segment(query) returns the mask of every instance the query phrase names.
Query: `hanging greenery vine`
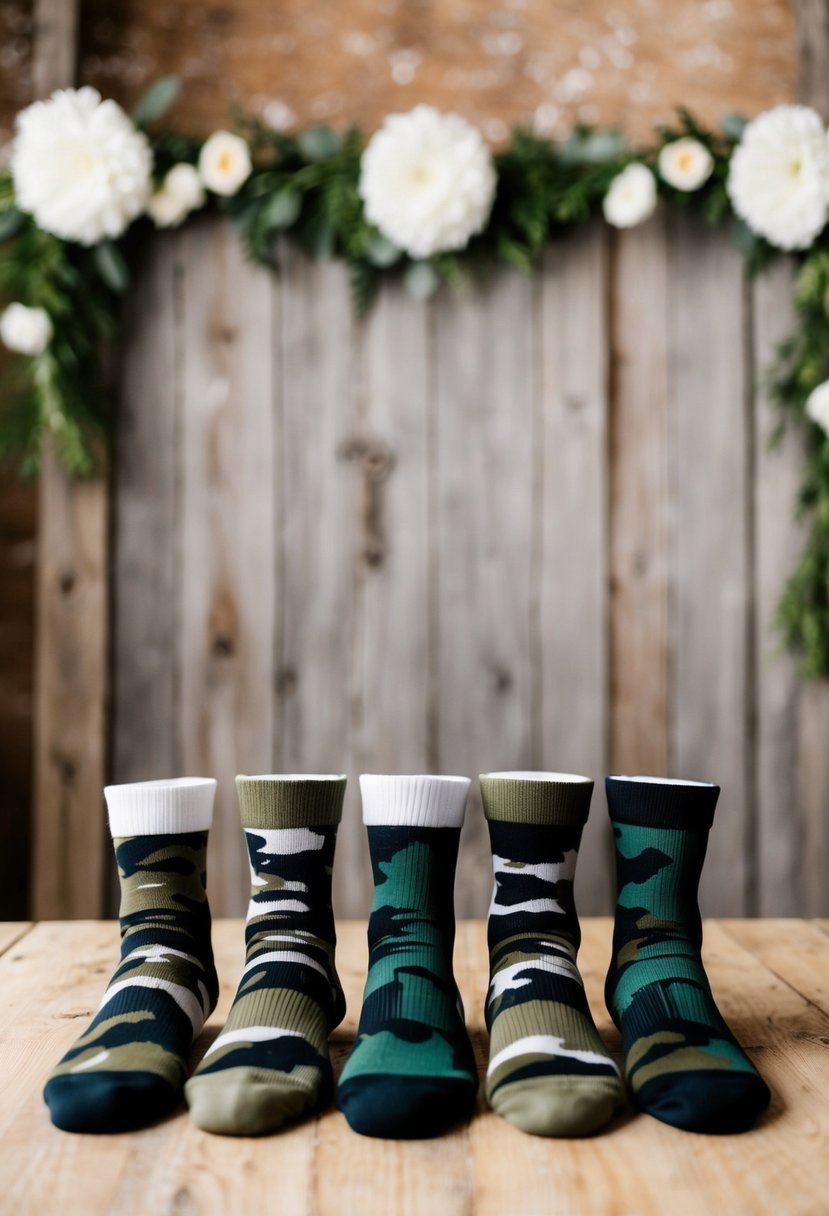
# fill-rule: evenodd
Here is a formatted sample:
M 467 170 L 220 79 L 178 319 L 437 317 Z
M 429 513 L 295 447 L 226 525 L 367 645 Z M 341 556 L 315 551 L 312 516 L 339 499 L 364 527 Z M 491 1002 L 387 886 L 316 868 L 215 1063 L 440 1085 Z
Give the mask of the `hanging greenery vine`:
M 203 141 L 159 128 L 158 123 L 179 89 L 175 78 L 155 82 L 131 116 L 92 89 L 63 90 L 20 113 L 8 168 L 0 179 L 0 339 L 21 358 L 8 361 L 0 406 L 0 452 L 20 454 L 23 474 L 36 472 L 44 435 L 49 434 L 70 473 L 91 474 L 106 430 L 108 353 L 116 336 L 120 297 L 128 290 L 143 241 L 156 229 L 176 227 L 194 213 L 217 209 L 232 223 L 252 261 L 272 268 L 278 237 L 293 239 L 314 258 L 342 258 L 348 265 L 355 308 L 367 313 L 384 276 L 399 275 L 412 295 L 425 300 L 444 283 L 455 284 L 482 265 L 500 263 L 531 272 L 551 238 L 600 214 L 615 228 L 632 227 L 648 219 L 660 201 L 693 209 L 711 224 L 728 224 L 752 274 L 783 250 L 797 257 L 796 330 L 782 346 L 768 378 L 782 427 L 791 422 L 805 427 L 807 452 L 798 509 L 810 528 L 803 555 L 781 597 L 777 620 L 788 646 L 800 653 L 805 677 L 829 676 L 829 242 L 824 231 L 829 211 L 829 143 L 821 117 L 806 106 L 778 106 L 749 123 L 730 117 L 716 131 L 705 128 L 686 110 L 646 148 L 632 150 L 618 131 L 579 129 L 559 144 L 518 129 L 507 148 L 492 156 L 477 130 L 460 118 L 420 105 L 408 114 L 392 115 L 368 142 L 356 129 L 342 135 L 324 126 L 285 135 L 239 111 L 232 132 L 218 131 Z

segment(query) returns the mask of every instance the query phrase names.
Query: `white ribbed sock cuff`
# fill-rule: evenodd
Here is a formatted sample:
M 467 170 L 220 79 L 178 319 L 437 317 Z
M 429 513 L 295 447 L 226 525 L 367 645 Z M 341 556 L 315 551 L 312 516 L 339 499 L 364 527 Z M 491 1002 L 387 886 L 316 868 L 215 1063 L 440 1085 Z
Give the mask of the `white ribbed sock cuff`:
M 424 827 L 458 827 L 462 826 L 470 782 L 468 778 L 455 776 L 361 774 L 360 781 L 363 809 L 363 822 L 367 825 L 402 825 Z
M 125 837 L 141 835 L 174 834 L 206 830 L 211 826 L 216 782 L 214 778 L 183 778 L 114 785 L 104 788 L 112 837 Z

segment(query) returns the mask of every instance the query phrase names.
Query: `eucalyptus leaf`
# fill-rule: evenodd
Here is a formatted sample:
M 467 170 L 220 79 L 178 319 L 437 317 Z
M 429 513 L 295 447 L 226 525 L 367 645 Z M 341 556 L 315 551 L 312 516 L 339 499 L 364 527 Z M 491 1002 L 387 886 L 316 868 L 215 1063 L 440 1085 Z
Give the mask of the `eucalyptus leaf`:
M 432 265 L 426 261 L 415 261 L 409 266 L 404 275 L 404 284 L 407 291 L 414 299 L 425 300 L 434 295 L 440 284 L 440 277 Z
M 307 161 L 318 162 L 326 160 L 335 155 L 340 149 L 342 141 L 338 133 L 328 126 L 319 126 L 302 131 L 297 137 L 297 144 L 302 155 Z
M 295 222 L 300 214 L 302 206 L 302 198 L 301 193 L 289 187 L 281 190 L 266 207 L 265 221 L 268 228 L 282 230 L 290 228 Z
M 734 113 L 727 115 L 720 120 L 720 127 L 726 137 L 736 142 L 740 140 L 747 123 L 747 119 L 742 115 Z
M 0 213 L 0 242 L 7 240 L 14 236 L 20 229 L 24 218 L 21 212 L 14 207 Z
M 118 294 L 122 294 L 130 287 L 131 277 L 127 265 L 120 251 L 114 242 L 107 240 L 94 247 L 93 252 L 93 258 L 94 264 L 101 278 L 112 291 Z
M 177 76 L 172 75 L 159 78 L 146 90 L 132 111 L 132 118 L 137 126 L 144 126 L 158 120 L 168 109 L 176 99 L 181 89 L 181 81 Z
M 382 269 L 390 267 L 398 262 L 402 255 L 401 251 L 391 242 L 378 232 L 369 234 L 365 254 L 367 260 L 372 266 Z

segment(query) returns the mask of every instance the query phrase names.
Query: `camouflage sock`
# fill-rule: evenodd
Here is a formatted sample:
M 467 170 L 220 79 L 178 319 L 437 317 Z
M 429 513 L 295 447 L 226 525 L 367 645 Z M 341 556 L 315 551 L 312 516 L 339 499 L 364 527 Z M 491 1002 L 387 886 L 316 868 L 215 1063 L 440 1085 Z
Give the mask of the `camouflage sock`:
M 494 887 L 488 922 L 490 982 L 485 1015 L 491 1038 L 486 1087 L 488 1101 L 496 1112 L 528 1133 L 550 1136 L 578 1136 L 595 1131 L 626 1105 L 624 1085 L 595 1027 L 576 962 L 581 935 L 573 898 L 573 880 L 583 826 L 588 816 L 593 781 L 567 774 L 503 773 L 482 775 L 480 780 L 493 853 Z
M 712 1133 L 738 1132 L 750 1128 L 771 1097 L 765 1084 L 733 1037 L 715 1004 L 700 956 L 702 933 L 697 890 L 719 789 L 716 785 L 645 778 L 608 777 L 608 800 L 615 837 L 618 892 L 612 959 L 605 990 L 608 1008 L 623 1036 L 628 1084 L 638 1106 L 662 1121 L 689 1130 Z
M 452 965 L 455 924 L 453 893 L 458 844 L 469 783 L 464 777 L 390 777 L 371 775 L 360 778 L 375 888 L 368 928 L 369 966 L 356 1042 L 339 1081 L 337 1102 L 353 1130 L 365 1135 L 392 1138 L 434 1137 L 473 1112 L 477 1091 L 477 1072 Z
M 174 1109 L 180 1101 L 190 1047 L 216 1003 L 218 988 L 210 940 L 210 914 L 205 891 L 205 856 L 216 782 L 196 778 L 107 787 L 105 791 L 121 886 L 121 960 L 90 1026 L 68 1051 L 47 1082 L 44 1093 L 54 1124 L 67 1132 L 117 1132 L 144 1126 Z
M 335 934 L 331 898 L 332 867 L 346 781 L 342 776 L 237 777 L 242 824 L 249 853 L 252 887 L 246 927 L 246 958 L 243 974 L 225 1026 L 204 1057 L 185 1089 L 192 1119 L 202 1130 L 232 1135 L 256 1135 L 276 1130 L 284 1123 L 324 1104 L 332 1094 L 332 1074 L 328 1046 L 329 1031 L 343 1019 L 345 1005 L 334 962 Z

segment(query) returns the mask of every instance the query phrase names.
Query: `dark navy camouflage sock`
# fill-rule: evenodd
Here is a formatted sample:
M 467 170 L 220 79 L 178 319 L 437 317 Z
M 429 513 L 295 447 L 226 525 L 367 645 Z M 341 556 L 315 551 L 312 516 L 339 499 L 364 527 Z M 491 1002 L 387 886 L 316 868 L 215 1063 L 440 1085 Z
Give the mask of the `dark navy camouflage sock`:
M 751 1127 L 770 1100 L 769 1090 L 733 1036 L 715 1004 L 701 959 L 702 927 L 697 900 L 698 885 L 719 790 L 716 785 L 638 777 L 608 777 L 608 801 L 615 838 L 618 893 L 611 964 L 606 983 L 607 1006 L 623 1036 L 627 1079 L 635 1104 L 662 1121 L 687 1130 L 711 1133 L 741 1132 Z
M 249 854 L 252 887 L 246 927 L 246 959 L 241 980 L 225 1026 L 184 1089 L 193 1121 L 203 1130 L 232 1135 L 255 1135 L 273 1131 L 292 1119 L 319 1108 L 330 1099 L 333 1087 L 327 1036 L 344 1016 L 345 1004 L 334 961 L 336 939 L 331 901 L 332 868 L 346 782 L 345 776 L 237 777 L 241 817 Z
M 573 895 L 573 883 L 580 840 L 589 807 L 594 782 L 571 774 L 516 772 L 481 775 L 480 782 L 493 853 L 494 886 L 488 921 L 490 980 L 485 1013 L 491 1039 L 486 1088 L 488 1101 L 496 1112 L 525 1131 L 545 1136 L 578 1136 L 594 1132 L 626 1105 L 624 1084 L 599 1035 L 590 1012 L 576 960 L 581 936 Z
M 205 889 L 205 857 L 216 782 L 211 779 L 188 778 L 108 787 L 105 791 L 121 886 L 121 959 L 93 1021 L 52 1073 L 43 1092 L 54 1124 L 67 1132 L 113 1132 L 131 1130 L 157 1120 L 180 1104 L 190 1046 L 217 1002 L 218 988 L 210 940 L 210 915 Z
M 368 928 L 369 966 L 356 1042 L 339 1081 L 337 1101 L 352 1129 L 364 1135 L 391 1138 L 434 1137 L 473 1112 L 479 1082 L 452 964 L 455 927 L 453 891 L 459 837 L 469 785 L 467 778 L 452 777 L 363 775 L 361 786 L 375 886 Z

